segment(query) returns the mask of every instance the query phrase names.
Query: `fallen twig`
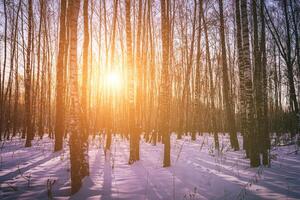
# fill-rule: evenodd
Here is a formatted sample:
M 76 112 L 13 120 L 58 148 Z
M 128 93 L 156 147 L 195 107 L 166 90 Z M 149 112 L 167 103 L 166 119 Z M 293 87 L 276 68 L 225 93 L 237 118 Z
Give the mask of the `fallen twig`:
M 46 188 L 47 186 L 47 193 L 48 199 L 53 199 L 52 188 L 53 184 L 54 185 L 56 181 L 56 179 L 49 179 L 51 178 L 47 179 Z

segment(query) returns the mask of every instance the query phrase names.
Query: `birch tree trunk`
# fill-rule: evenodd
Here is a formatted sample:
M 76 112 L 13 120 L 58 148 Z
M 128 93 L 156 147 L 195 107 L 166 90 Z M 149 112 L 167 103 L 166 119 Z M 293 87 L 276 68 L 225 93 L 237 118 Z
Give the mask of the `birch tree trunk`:
M 160 108 L 159 112 L 160 118 L 159 132 L 161 133 L 163 137 L 164 149 L 164 154 L 163 167 L 168 167 L 171 165 L 170 154 L 170 144 L 169 121 L 169 86 L 170 88 L 169 81 L 169 17 L 168 10 L 169 0 L 162 0 L 160 1 L 161 7 L 161 24 L 162 46 L 162 69 L 160 95 L 159 94 L 160 102 Z
M 243 136 L 243 148 L 246 152 L 246 157 L 249 157 L 248 139 L 248 135 L 245 133 L 246 125 L 246 112 L 245 91 L 244 67 L 243 63 L 243 56 L 242 49 L 243 51 L 242 42 L 242 36 L 241 21 L 241 17 L 240 0 L 235 0 L 235 9 L 236 29 L 236 37 L 237 49 L 238 57 L 237 61 L 239 72 L 239 82 L 240 82 L 239 86 L 239 90 L 240 112 L 241 132 Z
M 128 79 L 128 102 L 129 106 L 128 115 L 128 123 L 130 135 L 130 151 L 128 164 L 133 164 L 136 160 L 137 162 L 136 153 L 136 148 L 135 143 L 136 133 L 135 124 L 136 120 L 135 115 L 134 94 L 134 68 L 133 63 L 132 42 L 131 22 L 130 17 L 131 19 L 131 2 L 130 0 L 126 0 L 125 2 L 126 22 L 126 35 L 127 57 Z
M 88 141 L 89 133 L 88 112 L 87 98 L 88 78 L 88 65 L 89 37 L 88 16 L 88 10 L 89 0 L 84 0 L 83 8 L 84 26 L 84 32 L 83 51 L 83 55 L 82 76 L 82 87 L 81 108 L 82 112 L 81 121 L 82 127 L 81 125 L 82 139 L 81 144 L 82 142 L 83 159 L 82 172 L 81 172 L 83 177 L 89 175 L 89 166 L 88 159 L 84 159 L 89 157 L 88 156 Z
M 60 8 L 61 6 L 60 15 L 60 22 L 59 43 L 56 70 L 56 104 L 55 137 L 55 142 L 54 151 L 58 151 L 62 149 L 63 145 L 63 137 L 65 126 L 64 111 L 65 113 L 64 94 L 64 71 L 66 63 L 67 62 L 64 62 L 66 47 L 65 42 L 66 44 L 66 12 L 67 0 L 61 0 L 61 3 Z
M 254 128 L 254 109 L 253 96 L 252 77 L 250 57 L 249 34 L 248 23 L 247 4 L 247 0 L 241 0 L 241 9 L 242 31 L 242 49 L 243 59 L 242 63 L 243 65 L 242 69 L 243 69 L 245 85 L 244 84 L 245 103 L 246 109 L 245 107 L 246 113 L 246 127 L 245 134 L 249 137 L 250 157 L 250 163 L 251 167 L 255 167 L 259 166 L 259 156 L 257 142 L 258 139 Z
M 143 80 L 143 68 L 141 56 L 141 41 L 142 21 L 142 0 L 138 0 L 138 13 L 137 26 L 136 47 L 136 59 L 137 79 L 136 108 L 136 120 L 137 124 L 136 129 L 136 135 L 137 135 L 134 142 L 135 144 L 136 152 L 135 150 L 136 156 L 135 154 L 136 160 L 139 160 L 139 140 L 140 134 L 142 130 L 142 103 L 144 99 L 143 96 L 143 86 L 142 88 Z
M 270 165 L 270 157 L 269 153 L 271 146 L 270 141 L 269 130 L 268 109 L 268 95 L 267 88 L 268 90 L 267 83 L 267 64 L 266 43 L 265 23 L 264 6 L 264 0 L 260 0 L 260 9 L 261 29 L 261 33 L 260 50 L 262 58 L 261 57 L 262 75 L 262 88 L 263 114 L 262 118 L 263 122 L 263 132 L 262 136 L 263 140 L 263 147 L 264 147 L 262 151 L 263 159 L 263 164 L 266 165 Z M 276 73 L 275 71 L 276 75 L 277 77 L 277 71 Z M 277 94 L 275 98 L 277 99 Z
M 69 13 L 70 27 L 70 47 L 69 51 L 70 77 L 70 135 L 70 142 L 69 140 L 70 148 L 70 152 L 71 174 L 71 190 L 72 194 L 76 193 L 80 189 L 82 182 L 83 177 L 87 174 L 82 174 L 82 169 L 87 162 L 88 164 L 88 159 L 89 158 L 85 157 L 86 153 L 83 148 L 84 142 L 83 137 L 83 133 L 79 133 L 82 129 L 82 122 L 80 110 L 79 94 L 78 77 L 77 51 L 77 35 L 78 17 L 80 6 L 80 0 L 70 0 L 68 9 Z
M 32 23 L 33 17 L 32 4 L 32 0 L 28 0 L 28 31 L 27 42 L 26 59 L 25 78 L 25 112 L 26 140 L 25 147 L 30 147 L 31 145 L 31 140 L 33 139 L 34 135 L 32 126 L 31 115 L 31 57 L 32 37 Z
M 220 20 L 220 37 L 222 56 L 222 71 L 223 79 L 222 77 L 223 83 L 223 92 L 225 108 L 227 119 L 227 126 L 229 129 L 231 147 L 235 150 L 239 150 L 239 144 L 237 138 L 236 127 L 235 118 L 234 107 L 232 99 L 232 97 L 230 97 L 230 92 L 229 83 L 228 72 L 227 59 L 226 52 L 225 37 L 225 33 L 224 29 L 225 29 L 224 25 L 223 6 L 223 0 L 219 0 Z

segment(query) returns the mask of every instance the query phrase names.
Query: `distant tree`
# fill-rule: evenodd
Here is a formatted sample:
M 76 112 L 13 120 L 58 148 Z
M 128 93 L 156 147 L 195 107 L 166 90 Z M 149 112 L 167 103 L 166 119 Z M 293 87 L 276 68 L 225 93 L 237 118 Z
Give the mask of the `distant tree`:
M 11 136 L 15 136 L 19 127 L 19 113 L 17 112 L 21 112 L 19 110 L 19 73 L 18 66 L 16 66 L 15 69 L 15 75 L 14 73 L 15 79 L 15 90 L 14 94 L 15 96 L 14 103 L 13 120 L 13 135 Z M 15 25 L 15 29 L 13 30 L 17 30 L 18 26 L 18 24 L 19 14 L 21 9 L 21 5 L 22 1 L 20 0 L 19 1 L 19 2 L 17 10 L 17 14 Z M 18 39 L 17 35 L 17 31 L 15 31 L 14 36 L 14 42 L 17 43 L 17 39 Z M 15 48 L 16 52 L 16 54 L 18 54 L 18 50 L 19 49 Z M 1 124 L 1 119 L 0 122 Z M 0 131 L 1 133 L 1 129 Z
M 293 39 L 292 41 L 291 27 L 288 6 L 288 1 L 283 1 L 279 4 L 282 9 L 282 15 L 278 15 L 281 17 L 272 17 L 265 3 L 262 2 L 265 9 L 266 17 L 266 24 L 278 49 L 280 54 L 284 61 L 287 69 L 288 90 L 289 100 L 289 105 L 290 109 L 294 114 L 293 118 L 297 120 L 297 131 L 299 128 L 299 108 L 296 91 L 295 86 L 294 73 L 293 66 L 295 60 L 292 55 L 293 51 L 292 46 Z M 276 26 L 275 21 L 283 18 L 281 24 Z M 291 131 L 293 137 L 294 137 L 296 130 Z M 282 31 L 282 23 L 285 30 Z M 297 54 L 297 48 L 296 51 Z
M 205 45 L 207 66 L 209 75 L 210 82 L 209 86 L 210 84 L 209 92 L 210 90 L 210 105 L 211 113 L 212 113 L 210 117 L 211 122 L 211 129 L 213 133 L 214 137 L 214 141 L 215 147 L 218 151 L 219 149 L 219 140 L 217 132 L 216 133 L 217 123 L 216 118 L 214 112 L 216 111 L 215 106 L 215 93 L 213 79 L 212 62 L 209 43 L 208 29 L 206 19 L 204 15 L 203 7 L 203 3 L 201 1 L 200 3 L 200 11 L 202 16 L 203 26 L 205 38 Z
M 194 128 L 194 136 L 195 136 L 197 131 L 201 131 L 199 130 L 200 126 L 200 122 L 201 114 L 200 106 L 201 84 L 200 86 L 201 82 L 201 73 L 200 71 L 202 66 L 201 57 L 201 53 L 202 49 L 201 48 L 202 26 L 202 19 L 203 5 L 203 1 L 201 0 L 199 0 L 198 5 L 199 6 L 198 11 L 198 20 L 197 45 L 196 64 L 195 80 L 195 84 L 194 101 L 194 106 L 195 110 L 193 126 Z
M 118 11 L 118 0 L 114 0 L 113 7 L 114 7 L 113 11 L 113 15 L 111 35 L 111 45 L 110 54 L 111 52 L 110 59 L 110 66 L 109 70 L 111 71 L 115 70 L 115 47 L 116 27 Z M 113 106 L 112 99 L 112 95 L 113 95 L 112 91 L 109 91 L 108 94 L 108 104 L 107 123 L 107 134 L 105 150 L 109 150 L 111 146 L 112 135 L 112 132 L 115 127 L 114 126 Z

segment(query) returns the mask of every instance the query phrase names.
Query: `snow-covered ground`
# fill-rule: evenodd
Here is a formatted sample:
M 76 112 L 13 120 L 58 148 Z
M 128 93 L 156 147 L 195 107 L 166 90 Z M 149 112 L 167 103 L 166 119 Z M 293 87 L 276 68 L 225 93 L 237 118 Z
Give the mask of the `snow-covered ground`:
M 300 155 L 294 155 L 295 145 L 280 147 L 272 150 L 272 168 L 249 168 L 249 160 L 245 158 L 244 151 L 233 152 L 229 148 L 228 136 L 220 135 L 221 153 L 214 152 L 213 143 L 213 138 L 206 133 L 202 136 L 198 136 L 196 141 L 191 141 L 188 135 L 177 141 L 173 135 L 171 143 L 171 151 L 172 167 L 162 168 L 163 150 L 163 145 L 159 143 L 156 147 L 141 140 L 140 156 L 142 160 L 132 165 L 128 165 L 129 149 L 129 142 L 119 136 L 114 136 L 111 151 L 105 155 L 103 149 L 103 138 L 98 136 L 90 141 L 90 150 L 89 154 L 90 164 L 90 176 L 85 178 L 83 186 L 79 192 L 71 197 L 71 199 L 121 199 L 138 200 L 147 199 L 151 200 L 162 199 L 192 200 L 203 199 L 300 199 Z M 66 143 L 65 150 L 57 153 L 52 153 L 53 141 L 47 138 L 42 140 L 34 140 L 32 148 L 24 148 L 24 140 L 15 139 L 1 143 L 0 190 L 0 199 L 46 199 L 52 195 L 54 199 L 70 199 L 69 155 Z

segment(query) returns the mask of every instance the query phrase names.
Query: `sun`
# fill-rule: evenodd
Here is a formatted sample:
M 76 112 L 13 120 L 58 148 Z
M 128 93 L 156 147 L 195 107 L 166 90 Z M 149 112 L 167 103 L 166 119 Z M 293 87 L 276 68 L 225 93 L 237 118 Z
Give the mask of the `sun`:
M 122 83 L 122 78 L 120 73 L 116 71 L 111 71 L 107 73 L 106 78 L 106 83 L 108 88 L 116 90 L 121 89 Z

